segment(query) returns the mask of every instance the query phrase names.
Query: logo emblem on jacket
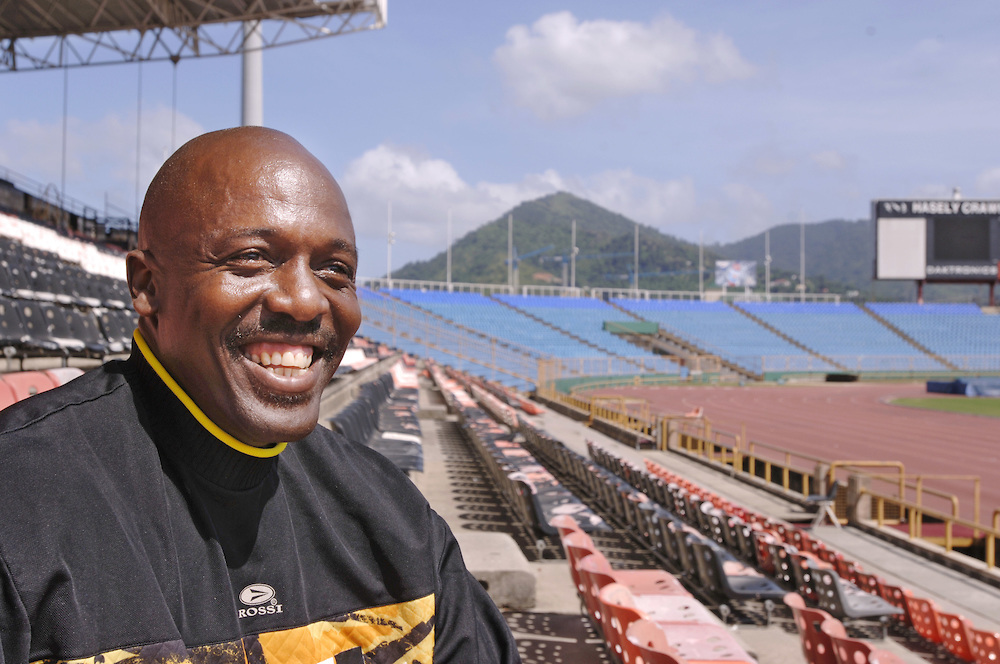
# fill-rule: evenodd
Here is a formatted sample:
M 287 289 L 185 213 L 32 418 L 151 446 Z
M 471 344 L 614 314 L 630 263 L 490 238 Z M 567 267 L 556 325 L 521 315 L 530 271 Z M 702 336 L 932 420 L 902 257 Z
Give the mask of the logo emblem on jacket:
M 275 589 L 269 585 L 257 583 L 246 586 L 239 594 L 240 602 L 248 608 L 238 608 L 238 618 L 244 618 L 272 614 L 282 613 L 282 605 L 277 602 Z

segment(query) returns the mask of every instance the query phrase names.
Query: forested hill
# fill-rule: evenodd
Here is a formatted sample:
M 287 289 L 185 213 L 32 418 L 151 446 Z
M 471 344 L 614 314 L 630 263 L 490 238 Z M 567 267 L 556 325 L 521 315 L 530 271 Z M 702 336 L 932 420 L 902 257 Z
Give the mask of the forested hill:
M 452 280 L 456 282 L 507 283 L 508 216 L 513 217 L 513 246 L 519 259 L 519 284 L 563 285 L 564 266 L 569 264 L 572 221 L 576 221 L 577 244 L 576 286 L 627 287 L 631 282 L 633 268 L 635 221 L 568 193 L 557 193 L 539 199 L 522 203 L 509 212 L 465 235 L 454 243 L 452 249 Z M 640 259 L 640 287 L 660 289 L 697 289 L 698 246 L 667 235 L 651 227 L 639 225 Z M 429 260 L 411 263 L 394 272 L 392 276 L 402 279 L 446 280 L 446 253 L 442 252 Z M 708 254 L 705 263 L 709 266 L 717 256 Z

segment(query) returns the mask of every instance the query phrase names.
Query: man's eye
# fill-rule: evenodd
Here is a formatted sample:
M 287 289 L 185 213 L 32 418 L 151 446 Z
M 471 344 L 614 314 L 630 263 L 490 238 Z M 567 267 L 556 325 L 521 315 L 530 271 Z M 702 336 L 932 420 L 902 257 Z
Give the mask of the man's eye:
M 262 251 L 255 249 L 249 249 L 240 252 L 234 255 L 231 260 L 236 263 L 242 264 L 262 262 L 268 260 Z
M 354 269 L 350 266 L 344 263 L 336 262 L 322 266 L 318 271 L 324 278 L 337 279 L 343 279 L 354 280 Z

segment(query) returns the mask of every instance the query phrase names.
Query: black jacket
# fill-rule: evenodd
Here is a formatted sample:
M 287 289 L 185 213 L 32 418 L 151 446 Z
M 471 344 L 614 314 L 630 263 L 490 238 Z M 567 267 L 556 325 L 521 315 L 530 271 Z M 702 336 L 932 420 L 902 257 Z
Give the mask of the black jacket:
M 383 457 L 320 427 L 273 458 L 253 458 L 223 444 L 202 427 L 136 351 L 128 361 L 110 363 L 59 388 L 27 399 L 0 414 L 0 664 L 78 659 L 107 664 L 181 659 L 219 663 L 318 664 L 322 662 L 394 662 L 404 655 L 412 662 L 519 662 L 511 635 L 497 608 L 466 569 L 452 533 L 408 479 Z

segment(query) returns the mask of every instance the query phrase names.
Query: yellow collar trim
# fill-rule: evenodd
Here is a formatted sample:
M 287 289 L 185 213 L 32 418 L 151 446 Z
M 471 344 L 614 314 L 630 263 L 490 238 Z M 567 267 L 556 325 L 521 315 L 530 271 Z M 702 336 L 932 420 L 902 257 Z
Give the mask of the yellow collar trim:
M 205 429 L 226 445 L 242 453 L 259 458 L 267 458 L 277 456 L 285 449 L 288 443 L 279 443 L 267 448 L 260 448 L 249 445 L 238 440 L 223 430 L 208 417 L 195 403 L 177 382 L 170 375 L 166 369 L 154 355 L 138 329 L 134 333 L 134 340 L 139 349 L 146 360 L 165 384 Z

